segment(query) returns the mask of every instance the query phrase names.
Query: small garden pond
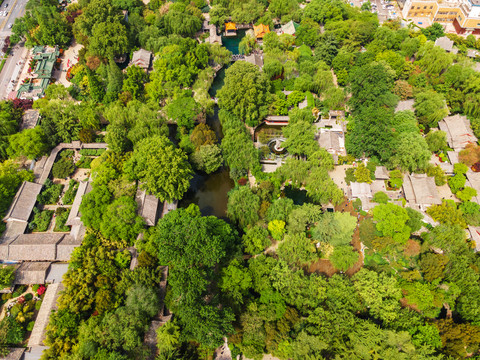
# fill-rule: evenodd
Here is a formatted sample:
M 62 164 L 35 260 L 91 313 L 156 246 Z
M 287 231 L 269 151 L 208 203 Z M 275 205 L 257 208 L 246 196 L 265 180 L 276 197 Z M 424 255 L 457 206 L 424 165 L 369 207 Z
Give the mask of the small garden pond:
M 224 47 L 231 51 L 233 55 L 239 54 L 239 44 L 242 39 L 245 35 L 246 34 L 246 30 L 237 30 L 237 35 L 235 36 L 222 36 L 222 43 Z

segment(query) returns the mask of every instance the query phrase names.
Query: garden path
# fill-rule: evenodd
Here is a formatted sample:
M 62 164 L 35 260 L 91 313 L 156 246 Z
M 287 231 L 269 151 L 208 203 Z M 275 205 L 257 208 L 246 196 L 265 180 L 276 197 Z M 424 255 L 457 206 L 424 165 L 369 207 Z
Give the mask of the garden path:
M 29 286 L 26 291 L 21 294 L 17 297 L 9 299 L 6 303 L 2 305 L 0 315 L 0 322 L 5 317 L 7 309 L 8 309 L 8 305 L 13 302 L 21 296 L 25 295 L 28 293 L 30 293 L 35 296 L 35 294 L 31 286 Z

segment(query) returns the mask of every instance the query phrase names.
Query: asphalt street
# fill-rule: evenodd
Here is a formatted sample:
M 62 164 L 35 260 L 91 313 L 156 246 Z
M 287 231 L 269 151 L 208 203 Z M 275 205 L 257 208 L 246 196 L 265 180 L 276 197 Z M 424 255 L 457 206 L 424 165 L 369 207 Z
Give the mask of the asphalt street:
M 7 16 L 0 17 L 0 48 L 3 44 L 3 40 L 8 36 L 11 35 L 11 28 L 8 27 L 13 24 L 16 18 L 23 16 L 25 12 L 25 7 L 28 1 L 29 0 L 4 0 L 1 6 L 0 11 L 8 11 Z M 22 60 L 22 56 L 24 53 L 23 43 L 16 45 L 11 51 L 0 74 L 0 99 L 3 99 L 7 97 L 7 87 L 10 82 L 17 64 Z M 7 8 L 4 4 L 8 4 Z

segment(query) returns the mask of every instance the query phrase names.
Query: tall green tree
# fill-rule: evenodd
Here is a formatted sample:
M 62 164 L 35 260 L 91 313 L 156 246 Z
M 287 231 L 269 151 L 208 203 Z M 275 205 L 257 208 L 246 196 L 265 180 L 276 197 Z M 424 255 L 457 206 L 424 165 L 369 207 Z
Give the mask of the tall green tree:
M 269 96 L 268 90 L 269 82 L 265 74 L 261 73 L 256 66 L 246 62 L 240 61 L 235 63 L 230 67 L 226 71 L 224 86 L 217 92 L 219 107 L 230 112 L 244 121 L 250 126 L 256 126 L 268 114 Z
M 190 165 L 187 160 L 187 156 L 182 151 L 174 146 L 169 139 L 164 136 L 156 135 L 141 141 L 135 146 L 134 151 L 130 159 L 125 163 L 125 171 L 131 179 L 139 181 L 142 188 L 148 191 L 157 197 L 162 201 L 172 201 L 176 199 L 180 199 L 190 186 L 189 182 L 192 176 L 192 170 Z

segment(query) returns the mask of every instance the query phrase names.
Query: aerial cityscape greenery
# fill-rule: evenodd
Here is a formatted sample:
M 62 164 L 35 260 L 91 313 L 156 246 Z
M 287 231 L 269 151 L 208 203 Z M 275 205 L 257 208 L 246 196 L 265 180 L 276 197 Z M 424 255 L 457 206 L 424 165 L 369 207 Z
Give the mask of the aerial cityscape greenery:
M 42 233 L 52 231 L 67 234 L 71 228 L 69 213 L 77 206 L 86 233 L 71 254 L 56 306 L 46 327 L 42 359 L 224 359 L 214 351 L 220 347 L 232 358 L 262 359 L 265 353 L 279 359 L 439 359 L 480 358 L 480 193 L 480 145 L 480 74 L 477 60 L 466 55 L 480 44 L 475 37 L 446 34 L 439 23 L 422 29 L 399 21 L 380 22 L 368 3 L 359 8 L 338 0 L 195 0 L 191 1 L 83 0 L 64 5 L 54 0 L 29 0 L 25 15 L 15 21 L 9 41 L 31 47 L 46 46 L 64 49 L 79 45 L 78 57 L 66 71 L 66 80 L 52 82 L 36 100 L 20 99 L 0 101 L 0 213 L 7 216 L 23 183 L 37 181 L 42 186 L 25 233 Z M 11 347 L 25 347 L 48 287 L 38 284 L 31 291 L 14 284 L 14 267 L 7 265 L 0 269 L 0 287 L 16 289 L 1 296 L 0 353 L 6 355 Z M 208 179 L 225 171 L 228 195 L 222 213 L 213 212 L 195 200 L 185 201 L 198 177 Z M 143 190 L 171 208 L 150 224 L 140 213 L 136 194 Z M 38 181 L 37 164 L 52 152 L 54 162 L 46 180 Z M 41 115 L 37 126 L 20 130 L 23 114 L 33 108 Z M 158 318 L 169 317 L 156 328 L 156 349 L 148 345 L 146 334 Z M 144 67 L 129 61 L 139 49 L 150 54 Z M 73 143 L 98 144 L 77 151 Z M 451 41 L 455 50 L 441 46 Z M 448 124 L 462 124 L 459 131 Z M 2 221 L 0 231 L 9 227 Z M 235 38 L 235 48 L 227 46 Z

